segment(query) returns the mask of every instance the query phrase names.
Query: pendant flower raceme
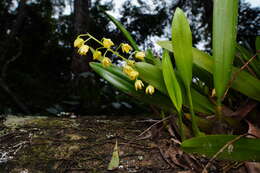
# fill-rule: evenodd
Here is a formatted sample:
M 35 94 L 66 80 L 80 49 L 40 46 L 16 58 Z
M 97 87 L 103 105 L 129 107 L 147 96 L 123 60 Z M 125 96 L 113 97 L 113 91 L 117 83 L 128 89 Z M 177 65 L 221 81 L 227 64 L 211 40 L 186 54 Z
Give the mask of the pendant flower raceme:
M 74 42 L 74 47 L 80 48 L 84 42 L 84 40 L 83 39 L 78 37 Z
M 106 57 L 104 57 L 101 62 L 104 68 L 105 67 L 109 67 L 111 64 L 112 63 L 110 59 Z
M 139 90 L 141 90 L 144 86 L 143 82 L 140 80 L 136 80 L 135 83 L 135 87 L 136 91 Z
M 80 34 L 74 42 L 74 47 L 78 48 L 78 54 L 82 55 L 86 55 L 90 48 L 93 55 L 93 60 L 98 60 L 104 66 L 102 67 L 107 67 L 111 66 L 112 62 L 109 58 L 105 56 L 107 52 L 111 53 L 116 56 L 124 60 L 125 64 L 123 67 L 123 71 L 131 80 L 135 80 L 134 86 L 136 91 L 137 90 L 141 90 L 144 86 L 143 82 L 141 80 L 137 80 L 138 76 L 139 76 L 139 72 L 135 70 L 135 61 L 131 59 L 131 58 L 133 54 L 129 55 L 128 59 L 121 55 L 117 51 L 120 47 L 123 53 L 128 53 L 134 49 L 128 44 L 126 43 L 119 44 L 121 45 L 115 50 L 110 47 L 114 46 L 114 44 L 111 39 L 105 38 L 104 38 L 100 41 L 99 41 L 95 38 L 89 34 Z M 84 43 L 92 39 L 102 45 L 101 46 L 101 47 L 95 49 L 90 46 L 89 46 Z M 135 54 L 135 58 L 140 60 L 144 60 L 145 56 L 145 52 L 140 51 L 138 52 L 134 52 Z M 146 89 L 145 91 L 146 93 L 151 95 L 153 94 L 155 90 L 153 86 L 149 85 Z M 98 50 L 106 48 L 107 49 L 104 51 L 104 55 L 101 51 Z M 80 38 L 82 37 L 86 38 L 87 39 Z
M 145 91 L 147 93 L 145 94 L 150 94 L 151 95 L 155 92 L 155 88 L 151 85 L 148 85 Z
M 87 45 L 83 45 L 78 49 L 78 53 L 81 55 L 86 55 L 89 50 L 89 46 Z
M 103 38 L 103 45 L 105 48 L 109 48 L 114 45 L 114 44 L 111 39 Z
M 139 51 L 141 52 L 137 52 L 135 55 L 135 58 L 143 61 L 145 56 L 145 52 Z
M 132 50 L 132 48 L 129 44 L 123 43 L 122 42 L 121 50 L 122 48 L 122 52 L 127 53 Z

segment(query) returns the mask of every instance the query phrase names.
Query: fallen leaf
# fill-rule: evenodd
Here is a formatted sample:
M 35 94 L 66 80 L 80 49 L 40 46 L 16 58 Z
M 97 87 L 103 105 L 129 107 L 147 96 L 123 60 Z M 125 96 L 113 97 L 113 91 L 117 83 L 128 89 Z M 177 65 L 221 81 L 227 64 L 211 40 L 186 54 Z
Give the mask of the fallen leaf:
M 234 112 L 229 116 L 237 118 L 241 120 L 245 117 L 246 117 L 248 113 L 249 113 L 257 106 L 257 102 L 253 101 L 249 101 L 246 105 L 243 105 L 240 107 Z
M 118 144 L 116 140 L 116 144 L 115 144 L 113 152 L 112 157 L 108 166 L 107 170 L 109 170 L 109 171 L 117 169 L 119 166 L 119 155 Z
M 249 127 L 248 132 L 248 133 L 253 135 L 257 137 L 258 138 L 260 138 L 260 129 L 259 128 L 255 126 L 251 123 L 248 121 L 247 122 Z
M 259 173 L 260 171 L 260 163 L 254 162 L 246 162 L 245 165 L 247 169 L 247 172 L 250 173 Z

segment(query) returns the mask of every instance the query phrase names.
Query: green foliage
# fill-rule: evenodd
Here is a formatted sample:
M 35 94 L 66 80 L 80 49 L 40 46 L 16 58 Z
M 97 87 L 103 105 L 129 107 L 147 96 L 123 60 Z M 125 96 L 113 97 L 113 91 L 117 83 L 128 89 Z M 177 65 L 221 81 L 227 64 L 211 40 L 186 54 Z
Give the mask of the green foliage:
M 182 92 L 174 71 L 170 57 L 167 50 L 164 50 L 162 60 L 162 65 L 163 77 L 168 93 L 170 98 L 177 111 L 178 115 L 179 123 L 178 123 L 180 130 L 181 140 L 185 139 L 183 127 L 182 116 Z
M 180 74 L 181 78 L 185 85 L 185 87 L 189 88 L 192 78 L 192 37 L 188 21 L 183 12 L 183 11 L 178 8 L 177 8 L 174 14 L 174 17 L 172 23 L 172 43 L 174 52 L 174 56 L 177 68 Z
M 240 68 L 234 67 L 232 69 L 232 74 L 236 74 L 236 78 L 232 83 L 231 87 L 241 93 L 249 97 L 258 101 L 260 101 L 260 80 L 251 75 L 247 72 L 243 71 L 238 72 L 240 73 L 235 73 L 240 70 L 238 69 Z M 198 68 L 200 68 L 211 74 L 213 73 L 213 66 L 214 62 L 212 57 L 206 53 L 195 48 L 192 49 L 193 62 L 195 66 L 193 67 Z M 173 52 L 171 41 L 160 41 L 156 43 L 162 47 L 172 52 Z
M 207 156 L 208 157 L 212 157 L 218 152 L 220 152 L 216 157 L 219 159 L 241 161 L 254 161 L 259 162 L 260 160 L 260 149 L 259 147 L 260 143 L 260 139 L 245 138 L 245 137 L 240 138 L 239 136 L 233 135 L 209 135 L 201 137 L 197 137 L 186 140 L 181 144 L 181 148 L 185 151 L 191 153 L 195 153 Z M 224 150 L 221 152 L 220 153 L 222 148 Z
M 221 107 L 224 96 L 230 87 L 236 90 L 252 99 L 260 101 L 260 84 L 257 78 L 245 71 L 243 71 L 243 67 L 233 65 L 236 43 L 235 44 L 236 34 L 237 12 L 238 4 L 237 0 L 228 2 L 222 0 L 218 1 L 214 1 L 214 18 L 213 41 L 213 58 L 209 55 L 192 47 L 192 36 L 187 18 L 180 8 L 176 8 L 172 23 L 172 41 L 157 42 L 161 47 L 165 49 L 162 56 L 162 60 L 156 58 L 150 50 L 146 51 L 146 58 L 138 58 L 143 62 L 135 62 L 124 57 L 117 52 L 119 46 L 115 51 L 110 46 L 106 50 L 119 57 L 126 63 L 122 68 L 114 65 L 109 66 L 102 62 L 103 57 L 99 60 L 103 65 L 96 63 L 91 63 L 91 67 L 100 75 L 121 90 L 129 94 L 138 98 L 147 103 L 151 103 L 174 112 L 173 109 L 167 109 L 172 106 L 177 112 L 179 120 L 177 124 L 180 129 L 180 135 L 183 141 L 182 146 L 184 151 L 197 153 L 212 157 L 219 151 L 218 158 L 242 161 L 247 160 L 259 160 L 259 150 L 255 147 L 259 144 L 259 140 L 244 138 L 233 140 L 239 136 L 229 135 L 211 135 L 205 136 L 200 130 L 204 128 L 209 130 L 209 126 L 213 124 L 215 120 L 221 120 L 222 112 Z M 194 136 L 203 136 L 185 140 L 184 129 L 187 124 L 182 121 L 183 118 L 191 121 L 192 126 L 187 128 L 192 129 Z M 132 47 L 136 45 L 128 31 L 114 18 L 110 16 L 109 17 L 123 33 L 126 38 L 132 43 Z M 253 57 L 252 54 L 242 47 L 237 46 L 243 58 L 248 61 Z M 236 100 L 232 92 L 228 97 L 228 106 L 233 104 Z M 214 119 L 210 120 L 202 117 L 216 112 Z M 258 73 L 257 61 L 251 65 L 254 72 Z M 232 117 L 224 119 L 232 126 L 235 121 Z M 171 57 L 168 51 L 173 52 L 175 64 L 172 63 Z M 145 92 L 140 91 L 144 85 L 141 80 L 148 86 Z M 182 108 L 188 108 L 191 114 L 185 113 L 185 118 L 181 115 L 188 110 Z M 214 88 L 217 92 L 217 98 L 208 95 L 214 94 Z M 216 125 L 222 126 L 223 121 L 217 121 Z M 103 46 L 103 43 L 86 34 L 93 39 Z M 221 150 L 226 143 L 228 150 Z M 193 75 L 192 70 L 202 72 Z M 203 116 L 195 116 L 195 111 L 197 115 L 201 112 Z M 214 86 L 210 83 L 214 78 Z M 226 18 L 223 22 L 220 19 Z M 137 52 L 133 52 L 130 57 Z M 154 95 L 154 88 L 156 91 Z
M 214 86 L 216 90 L 217 99 L 218 105 L 220 105 L 223 97 L 228 87 L 228 83 L 231 78 L 232 66 L 233 61 L 235 52 L 236 40 L 237 31 L 236 29 L 237 25 L 238 11 L 238 0 L 226 1 L 228 0 L 214 0 L 213 29 L 213 48 L 214 68 L 213 72 L 214 80 Z
M 109 19 L 118 27 L 130 43 L 137 52 L 139 49 L 137 44 L 129 33 L 123 26 L 120 22 L 117 21 L 114 17 L 110 15 L 106 12 L 104 10 L 104 12 Z
M 153 96 L 149 96 L 140 91 L 136 91 L 134 87 L 134 81 L 130 80 L 127 76 L 128 75 L 124 74 L 120 68 L 116 66 L 112 66 L 105 68 L 99 63 L 97 63 L 91 62 L 90 64 L 91 68 L 103 78 L 105 79 L 111 84 L 115 87 L 129 95 L 133 96 L 142 101 L 149 104 L 153 104 L 159 106 L 168 110 L 173 110 L 171 102 L 169 98 L 159 92 L 156 92 Z
M 148 83 L 152 84 L 156 88 L 161 92 L 166 95 L 168 95 L 164 81 L 163 72 L 162 74 L 162 69 L 154 65 L 149 64 L 144 62 L 139 62 L 135 64 L 136 69 L 138 70 L 140 74 L 140 78 Z M 199 93 L 199 92 L 192 88 L 191 90 L 191 94 L 193 99 L 194 104 L 194 108 L 196 111 L 208 114 L 212 114 L 214 111 L 214 105 L 203 95 Z M 189 103 L 183 84 L 179 83 L 181 85 L 180 88 L 182 89 L 183 103 L 186 107 L 189 107 Z
M 184 13 L 181 9 L 177 8 L 174 14 L 173 20 L 172 23 L 172 42 L 174 53 L 175 60 L 178 72 L 180 73 L 180 76 L 185 86 L 188 98 L 190 111 L 192 116 L 192 124 L 193 132 L 197 137 L 200 133 L 199 129 L 195 120 L 195 116 L 194 112 L 193 107 L 191 92 L 192 68 L 192 36 L 189 25 L 188 21 Z
M 182 108 L 182 92 L 174 71 L 170 57 L 166 49 L 163 53 L 162 65 L 163 77 L 167 90 L 172 101 L 175 107 L 178 112 L 181 112 Z

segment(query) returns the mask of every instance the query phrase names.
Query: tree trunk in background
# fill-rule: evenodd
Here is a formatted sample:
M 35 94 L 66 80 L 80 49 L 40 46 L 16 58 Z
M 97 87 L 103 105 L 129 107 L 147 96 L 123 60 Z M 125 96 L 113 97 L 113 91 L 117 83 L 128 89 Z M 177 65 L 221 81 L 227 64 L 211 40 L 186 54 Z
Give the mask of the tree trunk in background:
M 18 5 L 18 13 L 16 19 L 13 24 L 11 29 L 10 34 L 7 40 L 4 48 L 1 48 L 0 62 L 0 66 L 1 65 L 5 64 L 6 60 L 7 62 L 8 60 L 7 54 L 9 50 L 12 45 L 10 44 L 14 44 L 15 37 L 16 37 L 18 33 L 21 29 L 23 24 L 26 17 L 26 1 L 28 0 L 20 0 L 20 1 Z M 11 59 L 11 57 L 8 58 Z
M 0 87 L 16 105 L 23 113 L 29 114 L 30 112 L 26 105 L 21 101 L 20 100 L 11 90 L 8 85 L 5 81 L 5 79 L 9 64 L 16 60 L 16 59 L 20 57 L 22 51 L 20 47 L 20 49 L 18 53 L 9 57 L 8 53 L 12 47 L 12 44 L 17 44 L 15 40 L 19 40 L 19 38 L 16 38 L 18 34 L 21 29 L 26 18 L 26 1 L 28 0 L 21 0 L 19 3 L 18 8 L 18 12 L 17 17 L 13 24 L 10 34 L 10 35 L 6 41 L 6 45 L 1 51 L 0 62 L 1 67 L 0 80 Z M 22 43 L 19 42 L 19 46 L 22 47 Z
M 89 16 L 89 9 L 91 4 L 91 0 L 74 0 L 74 28 L 75 38 L 80 34 L 87 33 L 90 27 L 89 26 L 90 21 Z M 85 56 L 80 56 L 77 54 L 77 50 L 75 50 L 73 55 L 72 62 L 72 70 L 74 73 L 78 73 L 85 72 L 90 70 L 90 68 L 88 64 L 91 59 L 92 58 L 88 58 Z

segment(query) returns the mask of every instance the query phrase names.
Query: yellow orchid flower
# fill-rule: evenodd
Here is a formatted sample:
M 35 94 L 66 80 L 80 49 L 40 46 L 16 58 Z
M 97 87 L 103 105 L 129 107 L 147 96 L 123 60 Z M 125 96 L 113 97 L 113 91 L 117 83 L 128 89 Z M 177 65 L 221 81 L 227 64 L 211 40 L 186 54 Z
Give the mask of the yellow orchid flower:
M 145 91 L 147 93 L 145 94 L 150 94 L 151 95 L 155 92 L 155 88 L 151 85 L 148 85 Z
M 106 57 L 104 57 L 101 62 L 102 62 L 103 67 L 109 67 L 111 64 L 112 63 L 110 59 Z
M 74 47 L 80 48 L 82 45 L 84 41 L 83 39 L 78 37 L 74 42 Z
M 123 68 L 123 72 L 128 75 L 133 71 L 135 70 L 130 66 L 128 65 L 124 65 Z
M 95 51 L 93 55 L 93 60 L 98 60 L 102 55 L 103 54 L 99 51 Z
M 86 55 L 89 50 L 89 46 L 87 45 L 83 45 L 79 48 L 78 53 L 81 55 Z
M 134 70 L 132 71 L 131 71 L 128 75 L 131 80 L 135 80 L 139 75 L 139 72 L 138 72 Z
M 122 52 L 127 53 L 132 50 L 132 48 L 129 44 L 123 43 L 122 42 L 121 50 L 122 48 Z
M 135 55 L 135 58 L 143 61 L 145 56 L 145 52 L 139 51 L 141 52 L 137 52 Z
M 103 45 L 105 48 L 109 48 L 114 45 L 114 44 L 111 39 L 103 38 Z
M 135 86 L 136 92 L 139 88 L 141 90 L 144 86 L 143 82 L 140 80 L 136 80 L 135 82 Z

